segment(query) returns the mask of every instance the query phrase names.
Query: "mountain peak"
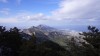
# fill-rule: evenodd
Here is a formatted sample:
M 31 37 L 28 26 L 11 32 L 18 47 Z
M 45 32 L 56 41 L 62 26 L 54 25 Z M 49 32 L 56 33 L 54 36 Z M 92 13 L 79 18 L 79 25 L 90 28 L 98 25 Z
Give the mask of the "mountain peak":
M 36 27 L 42 30 L 55 30 L 55 28 L 45 25 L 41 24 Z
M 36 27 L 49 27 L 49 26 L 41 24 Z

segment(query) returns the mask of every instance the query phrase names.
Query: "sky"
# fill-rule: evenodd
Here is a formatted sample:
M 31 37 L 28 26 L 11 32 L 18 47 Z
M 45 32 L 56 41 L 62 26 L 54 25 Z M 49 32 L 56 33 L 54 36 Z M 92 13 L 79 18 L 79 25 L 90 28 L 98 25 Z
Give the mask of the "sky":
M 7 27 L 11 27 L 15 26 L 23 28 L 27 28 L 32 26 L 35 25 L 43 24 L 56 27 L 59 28 L 68 28 L 66 27 L 70 28 L 75 29 L 73 28 L 80 27 L 76 29 L 78 29 L 81 28 L 85 26 L 92 25 L 96 26 L 100 26 L 99 21 L 100 23 L 100 0 L 0 0 L 0 25 L 7 26 Z

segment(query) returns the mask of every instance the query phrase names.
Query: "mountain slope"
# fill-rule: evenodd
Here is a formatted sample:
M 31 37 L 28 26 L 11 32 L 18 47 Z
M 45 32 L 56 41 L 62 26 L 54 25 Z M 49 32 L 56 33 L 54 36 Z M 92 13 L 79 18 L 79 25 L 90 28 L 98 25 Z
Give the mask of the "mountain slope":
M 69 41 L 71 41 L 72 38 L 74 38 L 76 42 L 76 44 L 81 45 L 80 41 L 81 42 L 86 42 L 80 37 L 83 37 L 79 35 L 78 32 L 71 30 L 59 30 L 45 25 L 40 25 L 38 26 L 32 26 L 31 28 L 25 29 L 24 28 L 23 32 L 30 35 L 34 34 L 37 38 L 39 43 L 40 42 L 47 41 L 49 40 L 54 42 L 60 45 L 61 46 L 65 46 L 63 47 L 67 46 L 69 45 L 67 45 Z

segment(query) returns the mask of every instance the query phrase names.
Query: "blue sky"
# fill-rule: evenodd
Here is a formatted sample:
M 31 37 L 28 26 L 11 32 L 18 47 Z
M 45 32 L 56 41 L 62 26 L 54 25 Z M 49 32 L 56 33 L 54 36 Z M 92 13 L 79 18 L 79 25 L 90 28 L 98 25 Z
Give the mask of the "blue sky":
M 3 25 L 9 27 L 17 26 L 18 27 L 24 28 L 28 27 L 27 28 L 32 26 L 35 25 L 43 24 L 56 27 L 61 28 L 66 28 L 72 26 L 74 26 L 70 28 L 81 26 L 85 26 L 89 25 L 100 26 L 99 21 L 100 23 L 100 0 L 0 0 L 0 25 Z

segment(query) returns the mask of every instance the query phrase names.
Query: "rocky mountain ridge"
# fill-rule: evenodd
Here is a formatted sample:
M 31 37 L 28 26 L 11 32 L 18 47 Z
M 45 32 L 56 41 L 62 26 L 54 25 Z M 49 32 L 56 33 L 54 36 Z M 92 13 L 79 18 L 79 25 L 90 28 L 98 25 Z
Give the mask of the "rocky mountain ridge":
M 38 42 L 47 41 L 49 40 L 54 42 L 60 45 L 61 46 L 67 46 L 68 41 L 72 41 L 71 40 L 73 37 L 74 39 L 76 43 L 76 44 L 81 45 L 81 42 L 86 42 L 83 40 L 83 36 L 79 35 L 79 32 L 72 30 L 59 30 L 55 28 L 44 25 L 41 25 L 37 26 L 33 26 L 27 29 L 24 29 L 23 32 L 30 35 L 34 34 L 37 38 L 38 40 Z

